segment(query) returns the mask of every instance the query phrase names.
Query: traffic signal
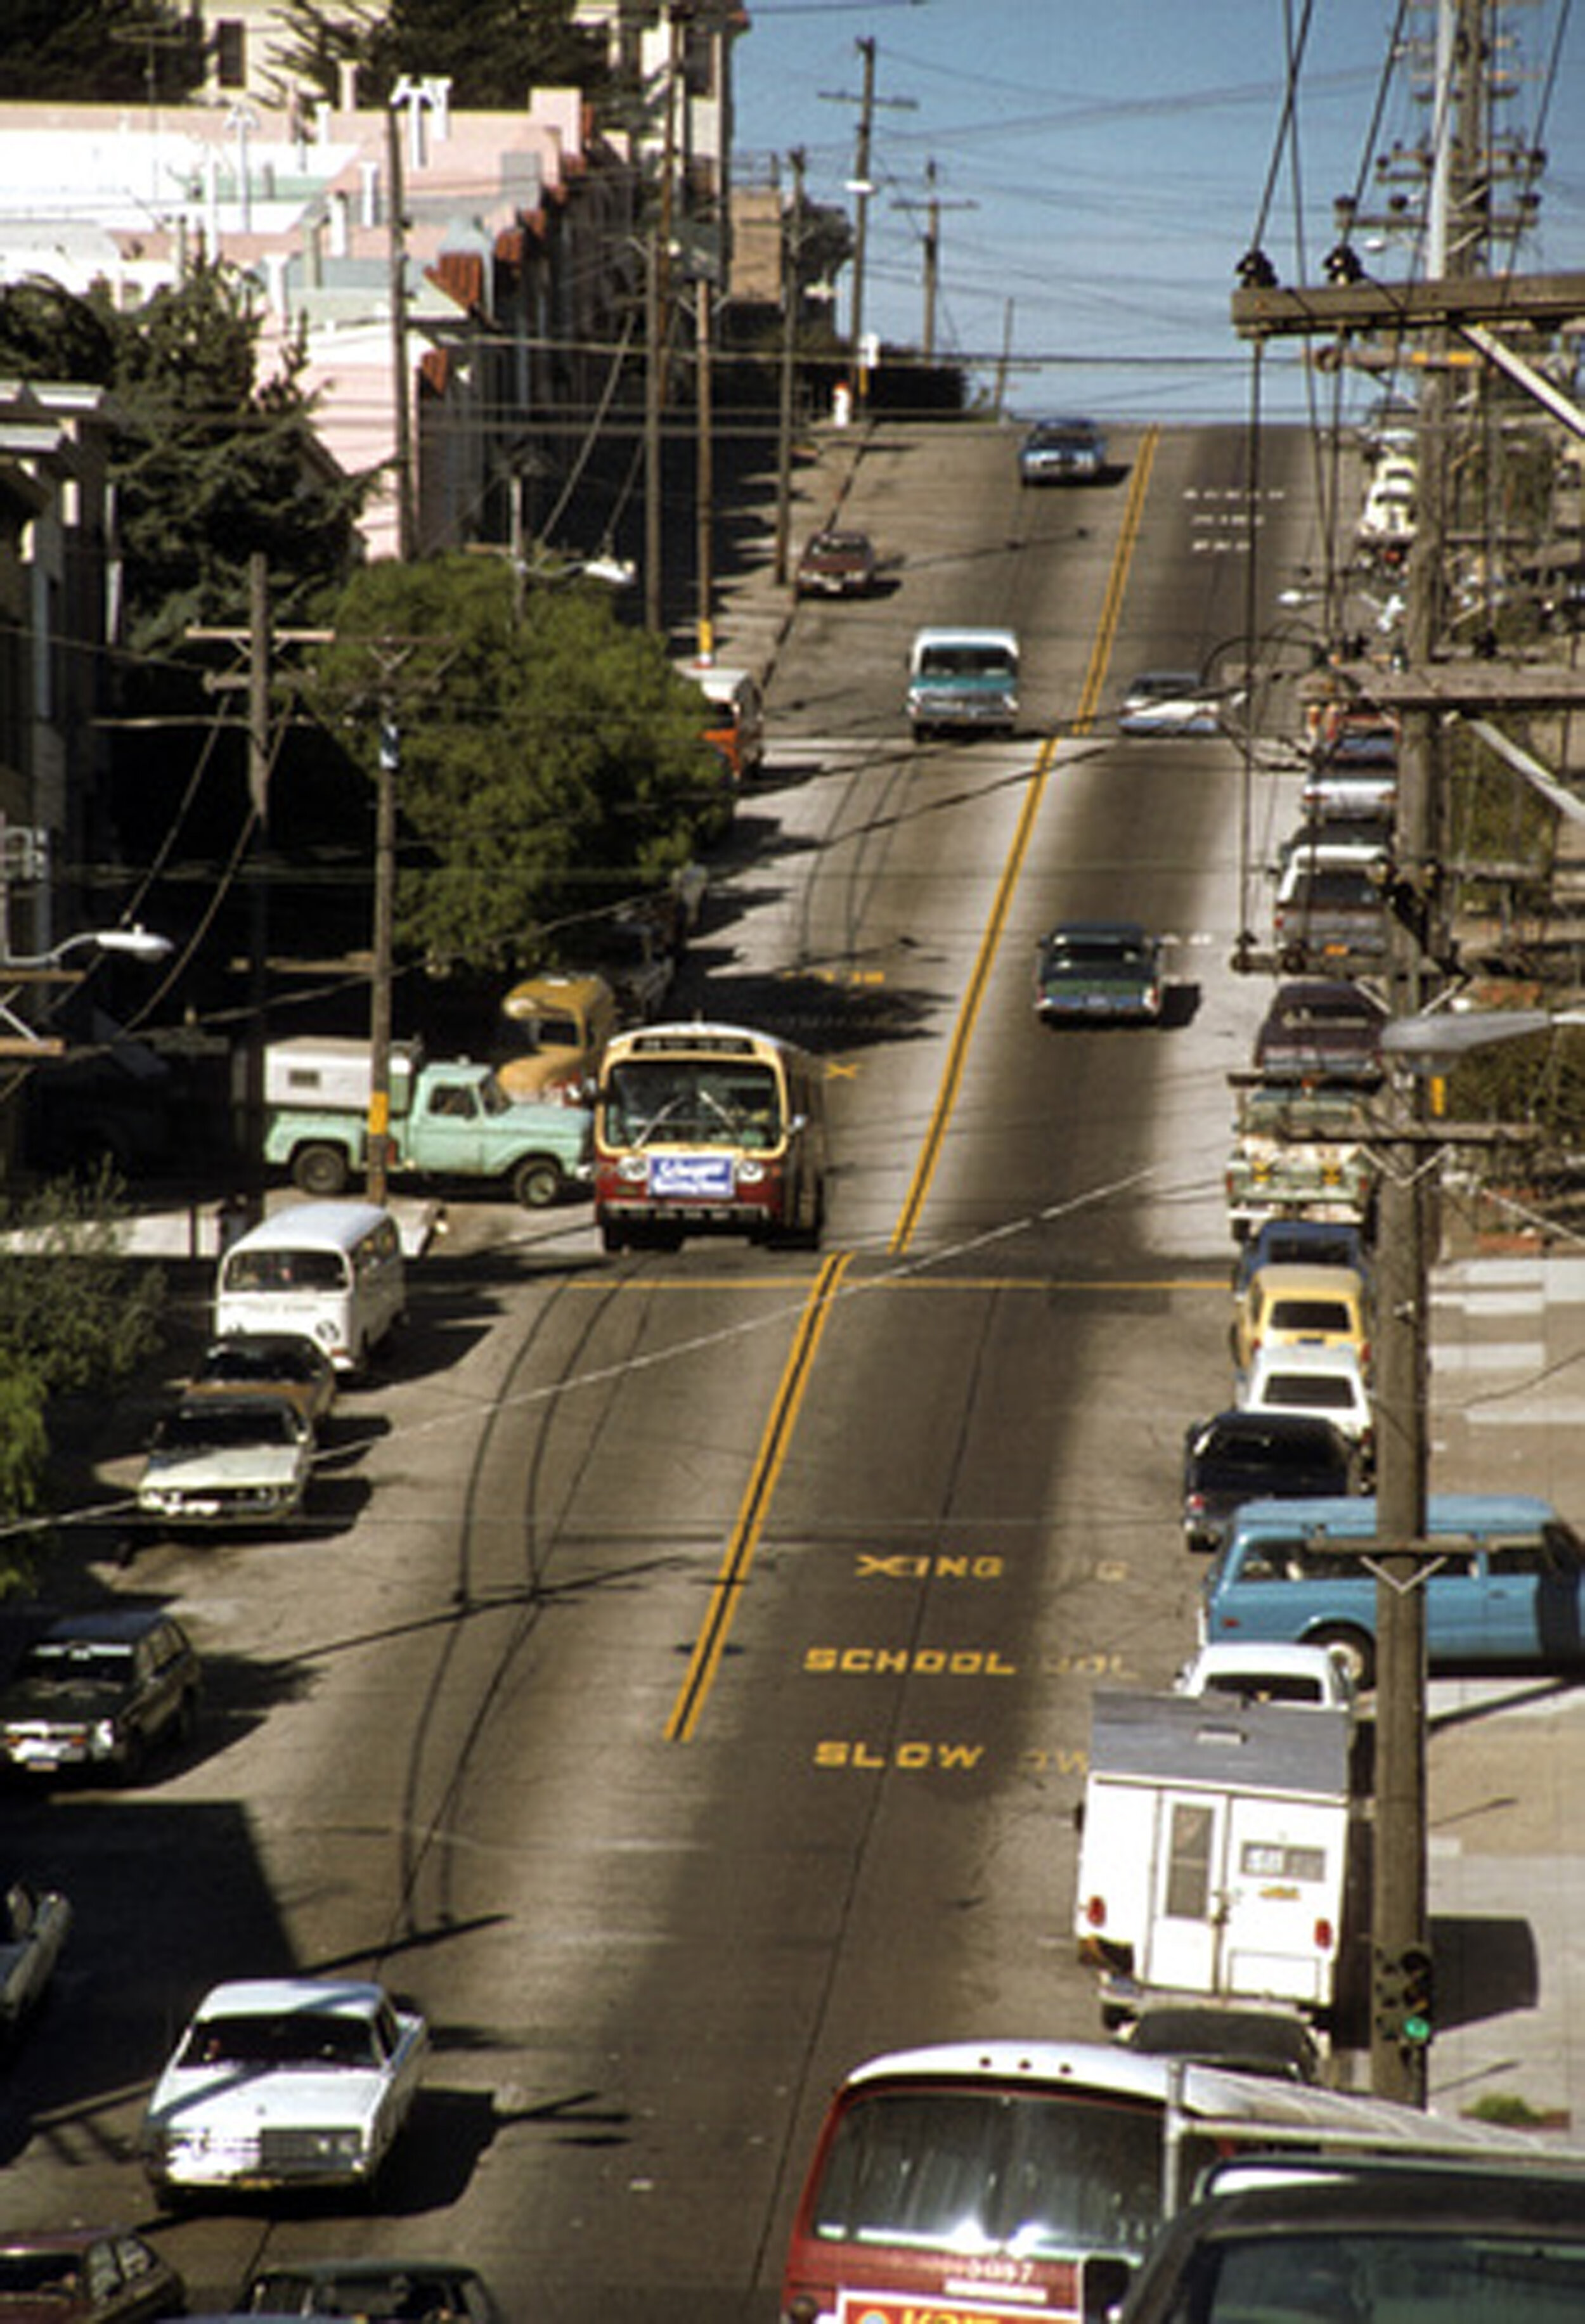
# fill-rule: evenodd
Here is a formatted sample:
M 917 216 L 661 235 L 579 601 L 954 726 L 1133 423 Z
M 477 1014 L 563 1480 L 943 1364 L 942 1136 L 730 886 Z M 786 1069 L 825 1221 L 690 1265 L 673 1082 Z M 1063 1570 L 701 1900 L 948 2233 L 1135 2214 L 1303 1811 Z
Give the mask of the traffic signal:
M 1433 2037 L 1433 1965 L 1429 1948 L 1416 1944 L 1396 1953 L 1378 1950 L 1374 1959 L 1374 2013 L 1378 2034 L 1408 2051 L 1425 2048 Z
M 1401 1958 L 1401 2040 L 1410 2047 L 1424 2047 L 1432 2039 L 1434 1995 L 1433 1961 L 1428 1947 L 1418 1946 L 1406 1949 Z

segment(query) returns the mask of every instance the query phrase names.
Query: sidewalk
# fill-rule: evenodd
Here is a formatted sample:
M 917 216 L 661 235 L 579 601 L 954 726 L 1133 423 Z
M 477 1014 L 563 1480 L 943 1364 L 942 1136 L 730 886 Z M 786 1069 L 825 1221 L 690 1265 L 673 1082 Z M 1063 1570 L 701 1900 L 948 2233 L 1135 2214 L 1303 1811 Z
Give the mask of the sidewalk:
M 1434 1681 L 1430 1688 L 1428 1875 L 1441 2025 L 1429 2061 L 1432 2101 L 1445 2111 L 1515 2099 L 1546 2122 L 1547 2135 L 1585 2146 L 1585 1684 L 1542 1677 L 1513 1681 Z M 1585 1533 L 1585 1255 L 1534 1250 L 1461 1251 L 1433 1270 L 1432 1480 L 1435 1488 L 1539 1493 Z

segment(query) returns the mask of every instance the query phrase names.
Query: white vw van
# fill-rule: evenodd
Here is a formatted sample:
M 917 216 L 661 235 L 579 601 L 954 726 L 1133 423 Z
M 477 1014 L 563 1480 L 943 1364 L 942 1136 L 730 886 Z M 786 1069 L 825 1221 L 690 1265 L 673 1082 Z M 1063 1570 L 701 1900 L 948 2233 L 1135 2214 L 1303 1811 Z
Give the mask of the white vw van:
M 282 1208 L 234 1242 L 219 1260 L 214 1317 L 217 1334 L 272 1332 L 294 1333 L 320 1345 L 338 1371 L 356 1371 L 405 1311 L 405 1265 L 395 1220 L 382 1206 L 357 1201 L 309 1201 Z

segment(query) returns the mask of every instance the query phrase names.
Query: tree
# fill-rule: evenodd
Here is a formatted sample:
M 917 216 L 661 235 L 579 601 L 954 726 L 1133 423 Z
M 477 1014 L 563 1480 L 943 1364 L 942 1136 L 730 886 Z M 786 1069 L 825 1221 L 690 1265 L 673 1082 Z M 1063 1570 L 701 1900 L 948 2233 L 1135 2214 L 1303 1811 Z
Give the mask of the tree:
M 10 101 L 70 100 L 107 104 L 135 102 L 171 104 L 188 97 L 204 81 L 205 60 L 201 22 L 195 12 L 170 5 L 170 0 L 7 0 L 0 24 L 0 99 Z
M 373 479 L 335 472 L 313 432 L 314 401 L 300 385 L 301 359 L 289 352 L 278 374 L 260 385 L 256 378 L 260 326 L 245 276 L 222 263 L 201 263 L 132 309 L 120 309 L 102 285 L 83 300 L 37 279 L 0 289 L 0 375 L 54 380 L 87 378 L 114 390 L 116 417 L 112 461 L 124 570 L 129 646 L 144 654 L 178 641 L 193 622 L 234 620 L 246 602 L 245 567 L 252 550 L 264 551 L 278 619 L 299 618 L 316 592 L 343 581 L 356 557 L 356 521 Z
M 7 1204 L 0 1216 L 9 1240 L 0 1275 L 0 1512 L 11 1518 L 30 1517 L 44 1504 L 48 1450 L 47 1415 L 51 1398 L 70 1392 L 102 1391 L 115 1386 L 158 1346 L 164 1286 L 157 1270 L 128 1261 L 122 1252 L 122 1208 L 118 1186 L 109 1173 L 85 1181 L 55 1181 L 27 1200 Z M 0 1554 L 0 1579 L 18 1563 L 14 1554 Z
M 465 8 L 446 0 L 288 0 L 281 12 L 287 32 L 281 51 L 289 74 L 336 99 L 340 63 L 356 64 L 362 102 L 383 102 L 401 76 L 450 78 L 452 104 L 465 109 L 521 109 L 534 86 L 591 88 L 605 78 L 604 47 L 598 35 L 572 24 L 573 0 L 470 0 Z
M 309 687 L 310 705 L 373 777 L 386 721 L 400 733 L 399 804 L 406 839 L 398 890 L 398 944 L 413 954 L 451 968 L 535 965 L 576 923 L 678 868 L 725 813 L 724 769 L 703 741 L 700 696 L 673 670 L 657 640 L 619 623 L 605 595 L 589 585 L 531 589 L 520 606 L 512 576 L 500 561 L 456 553 L 414 565 L 382 563 L 354 577 L 336 611 L 336 642 L 322 654 Z

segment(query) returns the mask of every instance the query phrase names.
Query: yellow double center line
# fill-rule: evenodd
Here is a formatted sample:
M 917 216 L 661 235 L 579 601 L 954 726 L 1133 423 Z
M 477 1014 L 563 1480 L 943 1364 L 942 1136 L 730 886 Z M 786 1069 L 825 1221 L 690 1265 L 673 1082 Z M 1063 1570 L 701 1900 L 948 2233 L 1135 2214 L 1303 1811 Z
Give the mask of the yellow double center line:
M 889 1249 L 892 1256 L 903 1255 L 909 1246 L 938 1163 L 977 1019 L 1041 806 L 1056 745 L 1055 734 L 1042 744 L 952 1036 L 935 1106 Z M 1110 662 L 1159 434 L 1154 427 L 1146 433 L 1133 467 L 1129 495 L 1073 731 L 1086 733 L 1092 725 Z
M 687 1741 L 695 1732 L 722 1656 L 788 1449 L 820 1342 L 854 1254 L 831 1253 L 823 1263 L 799 1319 L 797 1333 L 684 1679 L 664 1730 L 668 1741 Z M 932 1118 L 889 1250 L 895 1256 L 907 1250 L 933 1178 L 1011 899 L 1028 849 L 1056 747 L 1055 734 L 1041 746 L 954 1031 Z M 1153 428 L 1142 438 L 1103 604 L 1073 730 L 1088 732 L 1105 680 L 1158 437 Z
M 684 1681 L 665 1729 L 666 1740 L 685 1741 L 691 1738 L 723 1652 L 740 1593 L 745 1583 L 789 1444 L 821 1339 L 853 1253 L 839 1251 L 825 1259 L 805 1305 L 764 1436 L 714 1585 L 705 1620 L 695 1645 Z

